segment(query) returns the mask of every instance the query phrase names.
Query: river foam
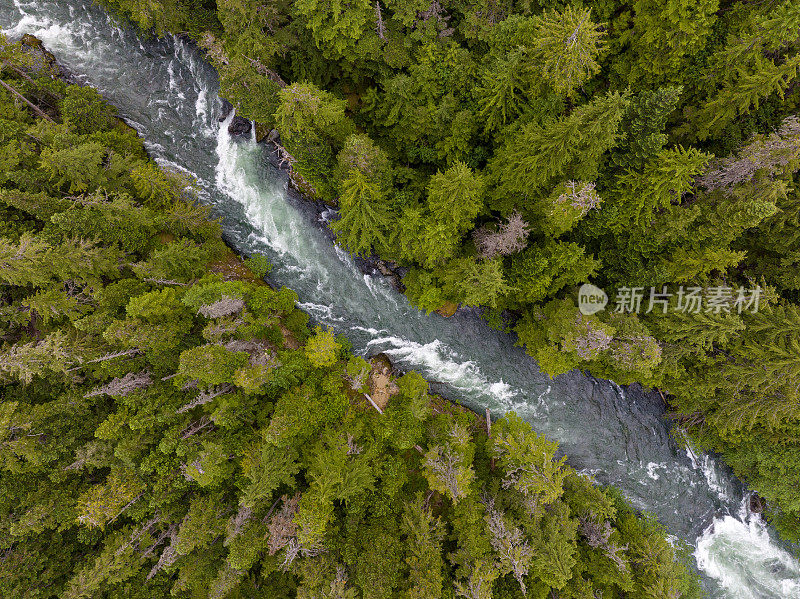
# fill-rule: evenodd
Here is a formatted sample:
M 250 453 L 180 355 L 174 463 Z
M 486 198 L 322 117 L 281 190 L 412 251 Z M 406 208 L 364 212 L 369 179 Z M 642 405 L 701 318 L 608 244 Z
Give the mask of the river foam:
M 739 599 L 762 599 L 768 597 L 779 597 L 787 599 L 800 599 L 800 566 L 794 557 L 776 543 L 761 516 L 749 511 L 749 496 L 742 499 L 737 516 L 728 515 L 715 519 L 698 540 L 694 554 L 699 568 L 709 576 L 717 580 L 730 596 Z

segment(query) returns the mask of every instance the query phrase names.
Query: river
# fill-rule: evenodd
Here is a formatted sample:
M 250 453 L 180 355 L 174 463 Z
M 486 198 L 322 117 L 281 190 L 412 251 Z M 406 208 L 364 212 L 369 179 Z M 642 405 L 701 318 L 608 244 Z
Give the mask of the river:
M 241 253 L 263 252 L 276 264 L 269 278 L 298 292 L 301 307 L 320 323 L 331 326 L 350 340 L 357 353 L 385 352 L 402 368 L 415 369 L 436 383 L 436 391 L 481 412 L 488 407 L 496 417 L 512 409 L 551 439 L 557 440 L 572 466 L 601 482 L 619 486 L 635 507 L 653 512 L 675 537 L 690 542 L 710 597 L 738 599 L 800 598 L 800 566 L 757 515 L 749 512 L 747 496 L 736 479 L 713 458 L 680 447 L 673 441 L 660 396 L 574 372 L 550 380 L 508 335 L 491 330 L 472 312 L 460 312 L 448 319 L 415 311 L 383 278 L 364 275 L 322 229 L 317 209 L 289 199 L 283 178 L 267 163 L 265 150 L 253 140 L 231 140 L 225 122 L 220 125 L 217 75 L 193 47 L 177 39 L 145 40 L 114 22 L 100 9 L 80 0 L 36 1 L 0 0 L 0 28 L 13 39 L 27 32 L 39 37 L 61 62 L 83 80 L 99 89 L 140 133 L 150 154 L 162 165 L 187 171 L 197 178 L 201 197 L 222 219 L 226 238 Z

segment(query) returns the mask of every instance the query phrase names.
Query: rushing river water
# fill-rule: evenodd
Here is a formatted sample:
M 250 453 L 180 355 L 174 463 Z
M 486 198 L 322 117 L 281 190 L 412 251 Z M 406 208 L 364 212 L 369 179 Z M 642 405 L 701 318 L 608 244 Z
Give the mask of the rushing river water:
M 0 28 L 11 37 L 34 33 L 76 75 L 99 89 L 141 134 L 151 155 L 163 165 L 188 171 L 198 179 L 202 197 L 222 217 L 226 237 L 242 253 L 263 252 L 273 260 L 272 280 L 298 291 L 301 306 L 316 319 L 348 337 L 358 353 L 385 352 L 404 368 L 415 369 L 437 383 L 437 391 L 481 412 L 487 406 L 496 415 L 513 410 L 530 422 L 536 430 L 558 441 L 570 464 L 601 481 L 619 486 L 634 506 L 653 512 L 675 536 L 689 541 L 711 597 L 743 599 L 800 598 L 800 567 L 758 517 L 750 512 L 740 484 L 711 457 L 679 448 L 671 437 L 660 397 L 574 372 L 550 380 L 509 336 L 488 329 L 474 313 L 460 313 L 449 319 L 417 312 L 381 278 L 363 275 L 344 251 L 334 245 L 321 229 L 316 209 L 288 200 L 284 181 L 266 161 L 264 149 L 253 141 L 232 141 L 227 132 L 227 123 L 218 123 L 219 100 L 216 73 L 191 46 L 173 39 L 148 41 L 116 25 L 104 12 L 80 0 L 34 1 L 0 0 Z

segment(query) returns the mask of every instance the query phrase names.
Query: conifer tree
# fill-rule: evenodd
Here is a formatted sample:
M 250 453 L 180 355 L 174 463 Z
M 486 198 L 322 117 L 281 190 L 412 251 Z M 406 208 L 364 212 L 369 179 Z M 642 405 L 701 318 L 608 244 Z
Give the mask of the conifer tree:
M 350 252 L 357 255 L 369 255 L 374 248 L 381 250 L 389 245 L 390 226 L 392 214 L 387 203 L 387 197 L 384 191 L 361 171 L 353 168 L 342 184 L 342 192 L 339 198 L 341 218 L 330 225 L 337 234 L 337 240 Z
M 451 260 L 446 266 L 441 278 L 445 295 L 468 306 L 474 306 L 485 305 L 495 307 L 511 289 L 505 282 L 501 260 L 496 258 L 479 261 L 469 257 Z
M 498 150 L 490 166 L 493 178 L 497 183 L 494 205 L 504 210 L 511 206 L 523 206 L 559 178 L 569 177 L 590 180 L 594 178 L 603 153 L 614 146 L 617 139 L 617 128 L 628 102 L 627 94 L 611 93 L 578 108 L 571 114 L 545 126 L 534 123 L 527 124 Z
M 294 10 L 306 20 L 307 26 L 311 31 L 318 48 L 332 58 L 338 58 L 353 50 L 356 43 L 373 26 L 375 19 L 375 9 L 369 0 L 359 0 L 355 3 L 325 2 L 318 0 L 300 0 L 294 4 Z
M 682 71 L 693 55 L 702 49 L 716 20 L 716 13 L 719 6 L 718 0 L 704 0 L 700 2 L 685 0 L 670 0 L 666 2 L 659 2 L 651 0 L 637 0 L 632 3 L 633 19 L 633 27 L 623 34 L 622 41 L 630 43 L 635 57 L 631 68 L 629 84 L 642 79 L 648 82 L 660 83 L 665 82 L 680 82 L 683 76 Z
M 546 12 L 535 19 L 535 29 L 530 43 L 531 55 L 529 60 L 539 67 L 542 78 L 546 81 L 558 92 L 571 95 L 575 89 L 600 70 L 600 66 L 597 60 L 603 48 L 603 33 L 600 26 L 591 21 L 591 8 L 578 8 L 569 3 L 563 12 Z

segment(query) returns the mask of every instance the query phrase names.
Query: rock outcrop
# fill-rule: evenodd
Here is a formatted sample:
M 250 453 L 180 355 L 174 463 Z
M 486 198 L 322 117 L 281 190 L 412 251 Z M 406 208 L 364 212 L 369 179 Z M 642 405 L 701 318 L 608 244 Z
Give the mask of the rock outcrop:
M 228 126 L 228 133 L 232 136 L 248 136 L 252 129 L 252 125 L 251 121 L 237 115 L 235 115 Z

